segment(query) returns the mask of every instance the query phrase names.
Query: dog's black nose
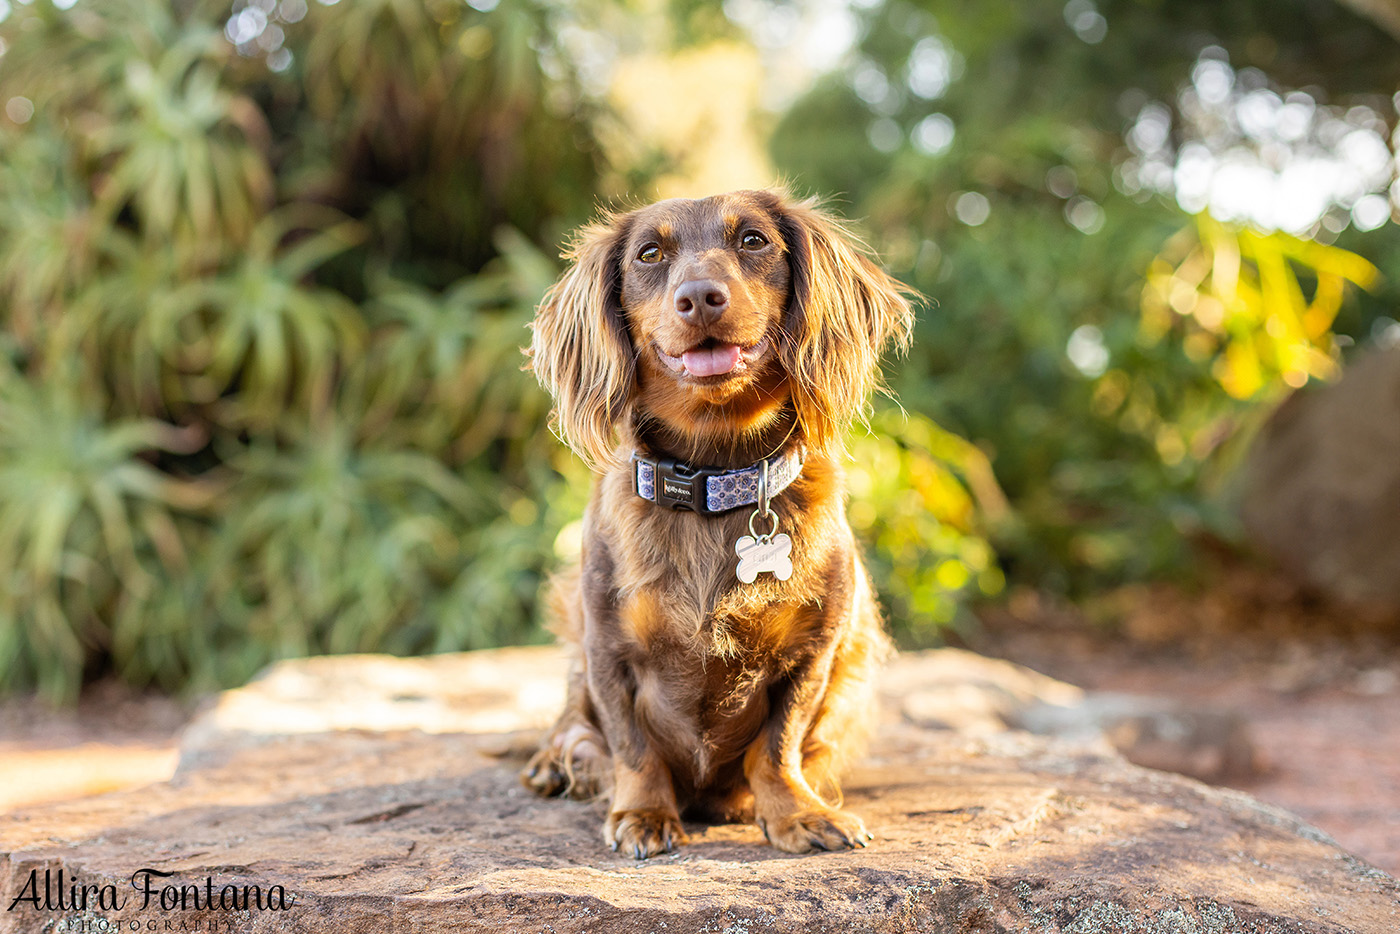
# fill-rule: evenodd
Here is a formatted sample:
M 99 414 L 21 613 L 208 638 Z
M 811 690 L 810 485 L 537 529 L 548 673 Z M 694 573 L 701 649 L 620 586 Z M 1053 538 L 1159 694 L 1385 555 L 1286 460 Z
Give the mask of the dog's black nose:
M 678 315 L 688 323 L 703 326 L 715 323 L 725 312 L 729 305 L 730 293 L 727 285 L 711 278 L 686 281 L 675 290 L 674 306 Z

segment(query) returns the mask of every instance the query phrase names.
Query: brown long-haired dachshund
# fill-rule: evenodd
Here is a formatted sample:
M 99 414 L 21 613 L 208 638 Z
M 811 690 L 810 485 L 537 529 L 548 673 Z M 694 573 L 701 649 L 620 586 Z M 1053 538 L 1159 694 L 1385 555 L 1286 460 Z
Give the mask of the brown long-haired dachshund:
M 774 846 L 791 852 L 864 846 L 871 837 L 858 817 L 840 808 L 840 767 L 863 743 L 873 712 L 872 677 L 889 650 L 865 569 L 844 514 L 843 435 L 878 379 L 878 359 L 887 344 L 907 345 L 914 316 L 904 288 L 869 261 L 838 221 L 815 205 L 775 191 L 742 191 L 698 200 L 671 200 L 607 217 L 581 230 L 568 255 L 573 265 L 545 296 L 533 325 L 532 368 L 556 401 L 557 428 L 599 474 L 585 515 L 581 563 L 556 579 L 551 602 L 558 634 L 577 649 L 564 711 L 521 777 L 536 793 L 584 798 L 611 793 L 603 839 L 613 848 L 643 859 L 685 842 L 680 813 L 706 820 L 754 820 Z

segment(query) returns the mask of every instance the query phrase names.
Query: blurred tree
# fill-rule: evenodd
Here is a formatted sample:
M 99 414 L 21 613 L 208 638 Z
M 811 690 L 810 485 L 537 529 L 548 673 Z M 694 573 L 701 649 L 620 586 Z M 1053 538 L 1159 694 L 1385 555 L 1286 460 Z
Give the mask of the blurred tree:
M 1340 0 L 1360 14 L 1371 19 L 1400 40 L 1400 3 L 1395 0 Z
M 551 254 L 598 203 L 755 171 L 759 52 L 781 46 L 802 14 L 783 0 L 649 5 L 551 0 L 0 0 L 0 660 L 0 690 L 38 684 L 51 697 L 71 696 L 86 675 L 117 671 L 134 682 L 197 687 L 240 680 L 281 654 L 347 650 L 438 651 L 534 638 L 535 593 L 550 564 L 574 550 L 587 476 L 544 429 L 547 400 L 518 365 L 532 308 L 558 270 Z M 852 516 L 904 641 L 933 640 L 971 595 L 997 595 L 1007 580 L 1076 591 L 1184 567 L 1186 534 L 1225 527 L 1207 492 L 1223 446 L 1289 386 L 1333 372 L 1345 346 L 1400 338 L 1394 279 L 1400 248 L 1385 192 L 1395 170 L 1387 145 L 1400 66 L 1392 36 L 1329 0 L 1245 3 L 1061 0 L 856 3 L 861 32 L 854 52 L 775 120 L 771 156 L 800 187 L 845 197 L 895 271 L 931 297 L 913 354 L 891 382 L 910 413 L 882 409 L 853 441 Z M 1336 182 L 1310 200 L 1275 196 L 1263 221 L 1234 193 L 1287 172 L 1299 158 Z M 1385 24 L 1389 0 L 1350 0 Z M 742 38 L 768 11 L 774 27 L 745 48 Z
M 373 649 L 412 652 L 491 645 L 537 636 L 531 610 L 558 531 L 578 505 L 564 478 L 570 469 L 543 425 L 546 401 L 520 367 L 526 322 L 556 268 L 546 252 L 627 177 L 606 161 L 597 137 L 609 117 L 582 89 L 572 53 L 558 39 L 575 12 L 532 0 L 500 4 L 379 0 L 331 5 L 303 0 L 36 2 L 0 8 L 0 315 L 6 334 L 0 380 L 0 550 L 7 580 L 0 596 L 0 690 L 37 684 L 52 698 L 71 696 L 85 674 L 116 670 L 135 682 L 198 686 L 241 680 L 278 655 Z
M 1349 249 L 1370 256 L 1383 268 L 1400 243 L 1385 194 L 1395 166 L 1386 147 L 1400 71 L 1395 38 L 1332 2 L 1247 3 L 1062 0 L 921 3 L 891 0 L 865 12 L 856 53 L 783 114 L 771 138 L 775 161 L 801 187 L 844 194 L 896 272 L 931 298 L 908 361 L 891 382 L 905 405 L 975 443 L 988 455 L 1012 506 L 1007 519 L 991 528 L 1009 580 L 1074 593 L 1189 567 L 1189 540 L 1200 531 L 1231 534 L 1231 521 L 1215 491 L 1229 461 L 1227 439 L 1243 436 L 1288 387 L 1334 372 L 1341 346 L 1357 345 L 1397 305 L 1396 285 Z M 1306 163 L 1337 183 L 1318 194 L 1286 171 Z M 1377 291 L 1343 306 L 1353 284 Z M 1272 215 L 1249 215 L 1247 208 L 1262 202 Z

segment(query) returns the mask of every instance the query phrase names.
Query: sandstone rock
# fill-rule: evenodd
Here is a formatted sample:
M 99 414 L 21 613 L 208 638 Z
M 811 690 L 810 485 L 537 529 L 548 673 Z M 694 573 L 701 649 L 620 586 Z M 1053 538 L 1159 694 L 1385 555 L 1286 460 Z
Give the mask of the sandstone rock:
M 273 665 L 246 687 L 225 692 L 185 730 L 180 743 L 182 769 L 187 770 L 210 758 L 281 736 L 354 730 L 380 732 L 414 730 L 430 733 L 504 734 L 522 730 L 542 730 L 552 723 L 563 706 L 568 665 L 564 652 L 553 648 L 508 648 L 416 658 L 401 658 L 379 655 L 318 656 Z
M 274 666 L 246 688 L 226 692 L 186 730 L 181 745 L 182 764 L 188 769 L 206 757 L 282 735 L 347 730 L 497 733 L 547 728 L 562 707 L 567 660 L 558 650 L 508 648 L 423 659 L 401 659 L 384 656 L 346 656 L 311 658 Z M 1136 696 L 1087 692 L 1015 664 L 954 648 L 899 656 L 882 675 L 880 689 L 886 708 L 921 726 L 983 736 L 1018 729 L 1084 743 L 1104 742 L 1132 762 L 1213 782 L 1247 777 L 1253 770 L 1254 753 L 1245 723 L 1237 713 Z
M 984 727 L 965 733 L 930 723 L 927 696 L 905 709 L 904 700 L 955 688 L 945 654 L 901 659 L 884 681 L 890 712 L 869 755 L 847 782 L 847 802 L 878 837 L 868 850 L 792 857 L 765 846 L 756 827 L 689 825 L 694 842 L 673 855 L 638 863 L 601 846 L 602 805 L 537 799 L 520 787 L 514 773 L 535 735 L 528 729 L 545 709 L 530 674 L 563 665 L 552 649 L 398 662 L 380 659 L 325 659 L 282 666 L 240 693 L 227 696 L 193 731 L 183 768 L 171 783 L 0 816 L 0 931 L 195 930 L 266 932 L 476 931 L 635 932 L 931 931 L 1148 934 L 1354 932 L 1400 931 L 1400 885 L 1289 815 L 1244 796 L 1127 764 L 1098 741 L 1079 743 Z M 227 887 L 282 888 L 293 903 L 283 911 L 251 903 L 225 911 L 196 912 L 193 899 Z M 122 908 L 46 908 L 41 902 L 61 869 L 65 879 L 127 900 Z M 129 879 L 146 867 L 173 875 L 137 877 L 184 888 L 187 907 L 146 906 Z M 1072 700 L 1073 689 L 1011 667 L 992 695 L 1051 693 Z M 368 716 L 351 716 L 338 700 L 317 714 L 319 681 L 330 678 L 364 701 Z
M 1244 469 L 1243 520 L 1254 542 L 1301 578 L 1334 598 L 1400 612 L 1400 456 L 1400 348 L 1372 351 L 1356 360 L 1338 383 L 1294 393 L 1274 414 L 1251 447 Z
M 1255 747 L 1243 716 L 1236 711 L 1151 697 L 1094 691 L 1072 705 L 1032 703 L 1009 714 L 1006 725 L 1038 734 L 1085 740 L 1101 737 L 1128 761 L 1145 767 L 1178 773 L 1212 783 L 1239 782 L 1256 776 L 1260 773 Z
M 1212 782 L 1245 779 L 1256 773 L 1256 755 L 1246 722 L 1239 712 L 1153 697 L 1104 692 L 1088 692 L 1011 663 L 953 649 L 903 655 L 890 666 L 881 683 L 886 705 L 920 726 L 955 730 L 967 735 L 989 735 L 1016 729 L 1116 750 L 1131 762 Z

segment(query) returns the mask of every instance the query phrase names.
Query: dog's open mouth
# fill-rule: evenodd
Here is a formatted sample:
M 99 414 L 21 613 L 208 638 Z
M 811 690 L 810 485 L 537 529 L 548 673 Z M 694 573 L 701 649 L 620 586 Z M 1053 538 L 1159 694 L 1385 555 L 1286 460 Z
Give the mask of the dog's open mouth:
M 696 378 L 704 378 L 733 375 L 745 370 L 749 364 L 763 356 L 768 348 L 769 342 L 766 337 L 748 348 L 739 345 L 708 338 L 677 356 L 671 356 L 657 348 L 658 355 L 666 366 L 674 372 Z

